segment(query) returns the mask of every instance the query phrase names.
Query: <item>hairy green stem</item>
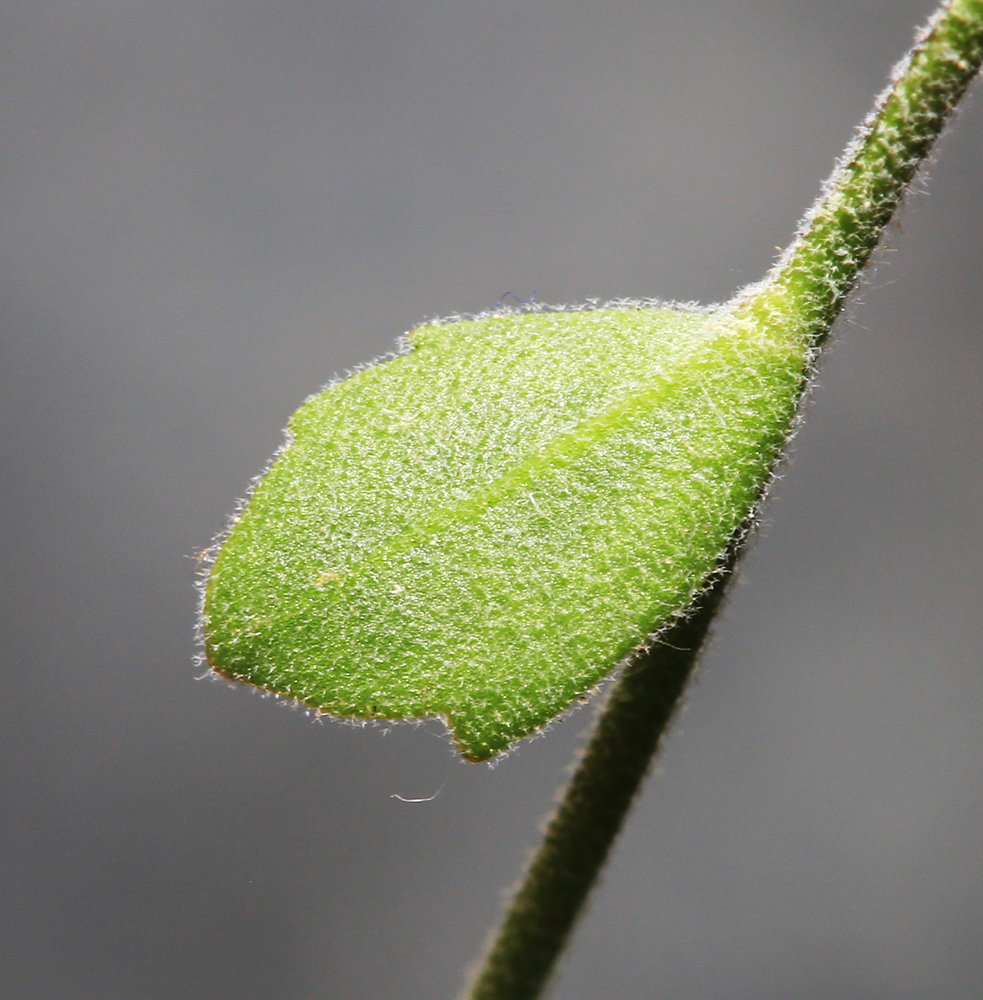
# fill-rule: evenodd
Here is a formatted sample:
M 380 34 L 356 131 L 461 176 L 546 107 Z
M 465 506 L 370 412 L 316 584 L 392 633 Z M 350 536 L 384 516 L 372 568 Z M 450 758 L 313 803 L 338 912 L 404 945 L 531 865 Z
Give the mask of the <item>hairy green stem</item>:
M 663 632 L 651 646 L 627 664 L 613 689 L 555 815 L 516 895 L 470 995 L 475 1000 L 498 1000 L 536 997 L 540 992 L 615 839 L 691 673 L 721 599 L 733 565 L 736 546 L 731 549 L 712 585 L 702 593 L 691 613 Z
M 824 188 L 819 200 L 804 220 L 795 240 L 763 282 L 744 290 L 723 310 L 735 323 L 749 323 L 773 337 L 807 344 L 813 354 L 821 344 L 919 168 L 983 61 L 983 0 L 953 0 L 939 9 L 919 36 L 911 53 L 895 70 L 892 80 Z M 532 1000 L 539 996 L 620 829 L 685 686 L 719 604 L 736 556 L 736 547 L 730 551 L 712 585 L 699 597 L 690 614 L 661 633 L 657 642 L 627 665 L 612 691 L 585 752 L 467 995 L 473 1000 Z
M 823 188 L 819 199 L 800 225 L 797 237 L 762 283 L 745 288 L 731 305 L 737 319 L 746 319 L 784 339 L 794 336 L 819 346 L 873 252 L 912 180 L 980 67 L 983 56 L 983 0 L 953 0 L 940 8 L 922 31 L 909 55 L 895 69 L 890 82 Z

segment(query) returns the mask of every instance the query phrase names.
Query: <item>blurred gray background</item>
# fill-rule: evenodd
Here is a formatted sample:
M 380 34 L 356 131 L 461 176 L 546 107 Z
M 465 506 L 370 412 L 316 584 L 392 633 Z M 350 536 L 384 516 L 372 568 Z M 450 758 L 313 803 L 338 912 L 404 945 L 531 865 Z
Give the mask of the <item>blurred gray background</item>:
M 490 309 L 505 292 L 555 303 L 628 296 L 716 302 L 763 274 L 926 14 L 932 0 L 771 0 L 592 3 L 587 0 L 361 0 L 4 0 L 0 5 L 2 136 L 0 307 L 2 698 L 0 705 L 0 996 L 7 1000 L 303 1000 L 453 998 L 495 917 L 594 710 L 583 709 L 494 768 L 458 763 L 437 726 L 358 729 L 310 718 L 245 690 L 194 679 L 194 561 L 278 443 L 290 411 L 328 379 L 389 350 L 397 335 L 428 317 Z M 983 469 L 983 93 L 979 84 L 871 278 L 838 328 L 805 424 L 693 691 L 552 988 L 555 1000 L 686 998 L 697 1000 L 972 1000 L 983 969 L 983 624 L 980 576 Z

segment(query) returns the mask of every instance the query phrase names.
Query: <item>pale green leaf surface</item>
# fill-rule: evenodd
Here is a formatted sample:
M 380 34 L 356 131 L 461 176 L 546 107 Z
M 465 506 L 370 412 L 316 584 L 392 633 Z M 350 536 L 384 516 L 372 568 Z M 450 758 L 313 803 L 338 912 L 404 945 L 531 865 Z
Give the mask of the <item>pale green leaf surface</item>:
M 707 314 L 647 306 L 495 315 L 422 327 L 410 335 L 408 352 L 336 384 L 306 402 L 290 421 L 290 443 L 271 467 L 221 546 L 206 589 L 203 620 L 207 657 L 214 670 L 343 717 L 391 719 L 444 716 L 465 758 L 484 760 L 543 725 L 591 688 L 667 619 L 688 605 L 757 501 L 791 421 L 805 370 L 805 344 L 797 338 L 776 342 L 727 313 Z

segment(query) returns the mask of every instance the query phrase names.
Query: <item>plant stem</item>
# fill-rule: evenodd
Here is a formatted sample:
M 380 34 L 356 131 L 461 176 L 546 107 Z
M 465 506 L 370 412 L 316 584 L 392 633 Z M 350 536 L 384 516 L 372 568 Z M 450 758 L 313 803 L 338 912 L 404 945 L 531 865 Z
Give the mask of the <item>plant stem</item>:
M 983 0 L 953 0 L 941 7 L 918 37 L 911 53 L 901 64 L 800 227 L 796 239 L 763 282 L 744 290 L 722 311 L 735 323 L 753 323 L 761 332 L 807 344 L 812 360 L 919 168 L 983 61 Z M 625 667 L 604 708 L 588 746 L 467 995 L 473 1000 L 535 1000 L 542 990 L 619 831 L 678 702 L 721 601 L 737 555 L 736 543 L 727 553 L 713 582 L 698 598 L 688 615 L 659 634 L 657 641 Z
M 690 614 L 660 634 L 657 640 L 625 666 L 601 713 L 592 736 L 510 908 L 469 996 L 474 1000 L 525 1000 L 539 995 L 615 839 L 694 666 L 720 602 L 734 562 L 736 546 L 731 548 L 712 585 L 700 595 Z
M 894 70 L 890 85 L 882 94 L 822 189 L 821 196 L 800 224 L 796 238 L 764 280 L 741 291 L 729 307 L 737 319 L 752 322 L 782 338 L 798 337 L 818 348 L 872 254 L 905 193 L 962 96 L 980 68 L 983 57 L 983 0 L 952 0 L 937 11 L 917 37 L 915 47 Z

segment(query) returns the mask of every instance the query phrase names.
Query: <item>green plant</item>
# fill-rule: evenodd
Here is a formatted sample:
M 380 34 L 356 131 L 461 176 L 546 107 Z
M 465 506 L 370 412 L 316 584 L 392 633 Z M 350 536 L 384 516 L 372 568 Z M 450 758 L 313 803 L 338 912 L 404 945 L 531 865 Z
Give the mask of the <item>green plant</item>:
M 442 714 L 466 758 L 484 760 L 543 725 L 630 656 L 572 784 L 473 988 L 474 998 L 537 996 L 615 836 L 706 635 L 748 525 L 787 435 L 822 342 L 913 177 L 983 58 L 983 1 L 953 0 L 935 16 L 843 159 L 792 245 L 766 280 L 717 309 L 698 311 L 648 304 L 621 304 L 603 309 L 509 312 L 423 327 L 411 335 L 403 355 L 333 386 L 307 403 L 291 420 L 289 442 L 224 540 L 206 587 L 202 621 L 208 661 L 218 673 L 291 697 L 334 715 L 390 719 Z

